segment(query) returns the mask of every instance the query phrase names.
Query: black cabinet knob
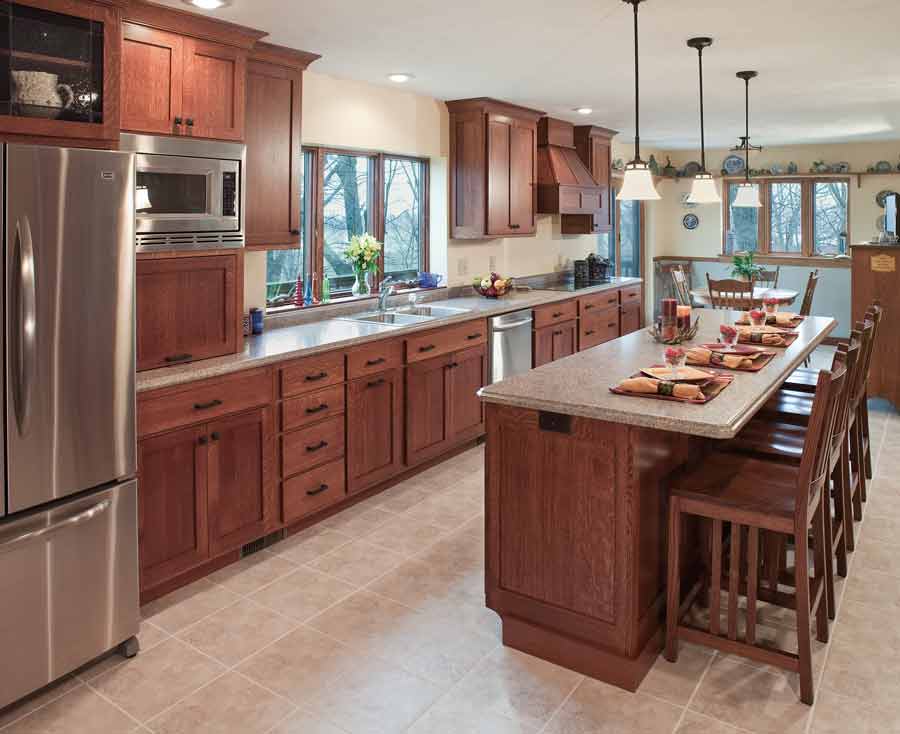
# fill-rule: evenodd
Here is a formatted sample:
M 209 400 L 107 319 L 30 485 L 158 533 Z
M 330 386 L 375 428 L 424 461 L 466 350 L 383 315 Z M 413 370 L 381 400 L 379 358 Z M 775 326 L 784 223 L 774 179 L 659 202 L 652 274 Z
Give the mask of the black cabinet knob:
M 208 442 L 208 437 L 204 435 L 199 437 L 198 442 L 201 445 L 206 445 Z
M 176 126 L 181 126 L 183 123 L 183 119 L 180 117 L 175 117 L 173 121 Z
M 299 229 L 291 229 L 290 232 L 291 235 L 298 236 L 302 233 L 301 232 Z
M 188 127 L 192 127 L 194 126 L 194 122 L 193 118 L 187 118 L 185 122 Z
M 211 437 L 212 441 L 219 441 L 221 435 L 217 432 L 212 432 Z

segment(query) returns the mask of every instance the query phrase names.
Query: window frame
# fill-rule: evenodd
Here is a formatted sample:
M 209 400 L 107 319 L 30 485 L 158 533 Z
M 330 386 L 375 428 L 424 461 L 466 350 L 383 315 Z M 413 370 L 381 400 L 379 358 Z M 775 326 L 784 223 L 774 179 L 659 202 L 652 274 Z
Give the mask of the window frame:
M 845 183 L 848 189 L 846 225 L 849 235 L 851 218 L 849 195 L 851 179 L 847 176 L 763 176 L 751 178 L 751 183 L 756 184 L 760 187 L 760 198 L 762 205 L 759 211 L 756 255 L 777 259 L 806 258 L 826 258 L 830 256 L 815 252 L 815 244 L 814 198 L 816 183 Z M 771 184 L 792 183 L 801 184 L 801 252 L 773 252 L 771 248 Z M 724 178 L 722 199 L 723 213 L 723 226 L 721 240 L 721 254 L 726 257 L 731 257 L 734 253 L 727 252 L 727 236 L 730 229 L 730 187 L 746 182 L 743 177 Z

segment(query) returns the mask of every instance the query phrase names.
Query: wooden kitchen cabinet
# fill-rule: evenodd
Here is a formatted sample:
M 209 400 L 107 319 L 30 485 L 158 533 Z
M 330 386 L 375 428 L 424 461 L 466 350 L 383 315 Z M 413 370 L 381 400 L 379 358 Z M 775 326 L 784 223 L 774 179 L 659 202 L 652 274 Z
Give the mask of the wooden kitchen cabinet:
M 485 383 L 487 378 L 487 346 L 482 344 L 477 346 L 410 364 L 407 368 L 406 389 L 406 463 L 411 465 L 438 455 L 454 445 L 481 435 L 484 430 L 481 402 L 476 393 Z
M 611 143 L 616 131 L 596 126 L 575 126 L 575 147 L 579 157 L 588 169 L 601 191 L 601 208 L 592 214 L 569 214 L 561 216 L 561 233 L 566 234 L 591 234 L 609 232 L 613 227 L 613 209 L 614 201 L 611 177 Z
M 206 434 L 204 425 L 174 431 L 142 440 L 138 443 L 139 505 L 140 589 L 150 588 L 201 563 L 209 557 L 209 535 L 208 531 Z
M 239 547 L 265 534 L 267 524 L 277 513 L 278 509 L 272 474 L 274 459 L 273 442 L 274 430 L 271 407 L 261 407 L 249 412 L 211 422 L 206 426 L 208 433 L 208 486 L 209 548 L 212 555 Z
M 245 95 L 247 52 L 242 49 L 187 37 L 184 43 L 184 73 L 183 86 L 184 134 L 196 137 L 238 141 L 243 140 L 245 120 Z
M 233 353 L 242 346 L 241 306 L 243 277 L 241 253 L 140 258 L 137 262 L 136 288 L 137 330 L 137 367 L 139 371 Z
M 642 300 L 643 294 L 641 285 L 637 285 L 621 289 L 620 292 L 621 306 L 620 321 L 620 335 L 624 336 L 639 330 L 642 326 Z
M 537 137 L 537 122 L 542 112 L 486 98 L 447 101 L 450 118 L 451 219 L 451 238 L 501 237 L 533 234 L 535 230 Z
M 354 494 L 389 478 L 401 470 L 403 463 L 403 368 L 396 368 L 387 371 L 350 381 L 347 386 L 347 442 L 346 449 L 348 494 Z
M 260 43 L 251 52 L 247 69 L 246 141 L 247 149 L 247 205 L 246 240 L 248 247 L 299 247 L 301 232 L 300 210 L 303 161 L 301 146 L 301 108 L 303 71 L 318 55 Z
M 123 130 L 136 131 L 157 134 L 180 134 L 183 118 L 184 38 L 177 34 L 130 23 L 123 23 L 122 82 L 123 95 L 121 115 L 121 126 Z
M 537 367 L 573 354 L 577 351 L 578 321 L 568 321 L 563 323 L 555 324 L 533 330 L 533 367 Z

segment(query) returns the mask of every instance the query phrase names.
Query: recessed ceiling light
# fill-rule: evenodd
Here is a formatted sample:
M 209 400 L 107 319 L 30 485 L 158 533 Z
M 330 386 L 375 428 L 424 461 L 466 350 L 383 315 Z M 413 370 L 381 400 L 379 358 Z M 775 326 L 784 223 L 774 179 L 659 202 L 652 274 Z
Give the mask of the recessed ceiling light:
M 393 73 L 388 75 L 388 79 L 393 82 L 398 83 L 405 83 L 414 78 L 413 74 L 405 73 Z
M 593 111 L 593 109 L 589 107 L 577 107 L 574 111 L 582 115 L 590 115 Z
M 205 10 L 214 10 L 231 5 L 232 0 L 181 0 L 186 4 Z

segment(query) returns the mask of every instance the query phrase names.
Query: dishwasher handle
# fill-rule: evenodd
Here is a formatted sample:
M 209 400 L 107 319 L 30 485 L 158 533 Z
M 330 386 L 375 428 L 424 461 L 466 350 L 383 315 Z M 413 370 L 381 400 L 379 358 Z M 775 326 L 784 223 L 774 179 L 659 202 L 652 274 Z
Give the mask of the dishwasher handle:
M 534 319 L 530 317 L 517 321 L 501 325 L 492 325 L 492 331 L 495 333 L 500 332 L 504 332 L 532 324 Z

